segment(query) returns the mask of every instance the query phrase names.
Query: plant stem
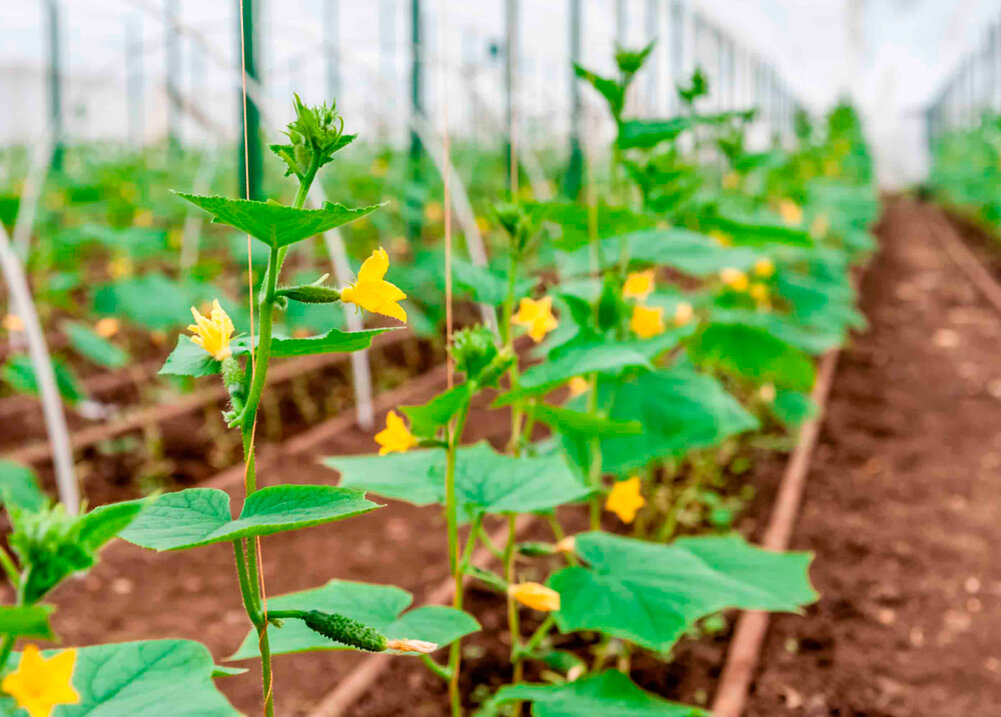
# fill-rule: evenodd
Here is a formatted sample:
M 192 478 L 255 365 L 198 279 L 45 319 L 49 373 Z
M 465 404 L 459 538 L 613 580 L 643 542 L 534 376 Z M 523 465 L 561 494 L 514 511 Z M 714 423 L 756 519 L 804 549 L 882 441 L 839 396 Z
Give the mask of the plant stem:
M 20 574 L 10 554 L 0 545 L 0 564 L 15 590 L 19 590 L 21 579 Z
M 523 668 L 520 643 L 521 639 L 518 604 L 509 593 L 507 599 L 508 622 L 511 639 L 511 660 L 513 664 L 513 676 L 512 681 L 515 685 L 522 680 Z M 504 552 L 505 579 L 509 585 L 514 584 L 516 580 L 515 551 L 517 541 L 516 530 L 516 516 L 512 514 L 508 518 L 508 534 Z M 513 714 L 520 714 L 520 705 L 516 703 Z
M 448 446 L 446 454 L 446 468 L 445 481 L 446 503 L 445 507 L 450 570 L 454 581 L 453 607 L 462 610 L 464 595 L 463 574 L 460 566 L 459 551 L 457 503 L 455 485 L 456 453 L 464 428 L 470 405 L 466 403 L 448 430 Z M 461 698 L 459 691 L 459 680 L 461 665 L 461 640 L 456 639 L 450 647 L 448 667 L 450 672 L 449 689 L 451 709 L 453 717 L 460 717 L 462 713 Z
M 2 672 L 6 665 L 14 646 L 16 638 L 13 634 L 8 634 L 4 636 L 2 644 L 0 644 L 0 672 Z
M 593 436 L 590 442 L 590 460 L 588 468 L 588 483 L 595 492 L 590 501 L 590 528 L 595 531 L 600 529 L 601 517 L 601 497 L 602 455 L 600 436 Z M 598 416 L 598 374 L 594 373 L 590 378 L 591 387 L 588 396 L 588 414 L 592 416 Z

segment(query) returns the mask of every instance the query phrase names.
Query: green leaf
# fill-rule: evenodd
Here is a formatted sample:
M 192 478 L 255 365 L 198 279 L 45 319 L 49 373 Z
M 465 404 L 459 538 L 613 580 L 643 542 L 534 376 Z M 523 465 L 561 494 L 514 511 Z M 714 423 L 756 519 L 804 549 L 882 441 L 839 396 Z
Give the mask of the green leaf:
M 738 323 L 763 329 L 779 340 L 814 356 L 818 356 L 833 348 L 840 346 L 845 339 L 845 329 L 827 325 L 809 325 L 803 323 L 793 316 L 769 312 L 760 312 L 743 309 L 723 308 L 713 308 L 712 319 L 714 323 Z
M 203 644 L 187 640 L 153 640 L 138 642 L 108 644 L 77 648 L 72 684 L 81 699 L 77 704 L 57 706 L 55 713 L 59 717 L 133 717 L 137 715 L 169 715 L 173 717 L 236 717 L 240 714 L 215 687 L 212 681 L 214 666 L 211 654 Z M 12 700 L 6 699 L 0 706 L 9 709 L 3 714 L 20 715 L 25 713 L 15 710 Z M 43 657 L 52 658 L 59 650 L 43 651 Z M 12 662 L 18 662 L 21 655 L 13 655 Z
M 410 406 L 401 406 L 400 410 L 410 419 L 410 430 L 415 436 L 427 437 L 431 436 L 461 410 L 470 400 L 470 384 L 463 383 L 436 396 L 424 405 Z
M 105 368 L 119 368 L 128 364 L 129 356 L 126 351 L 97 334 L 84 324 L 76 322 L 65 322 L 63 327 L 71 346 L 80 354 L 94 363 Z
M 100 506 L 82 516 L 79 520 L 77 528 L 78 532 L 77 541 L 86 550 L 92 554 L 130 525 L 141 511 L 151 503 L 150 499 L 139 500 L 127 501 Z
M 613 436 L 634 435 L 642 433 L 643 425 L 637 421 L 618 421 L 573 410 L 552 406 L 544 403 L 540 403 L 529 409 L 537 420 L 548 425 L 556 431 L 565 434 L 570 433 L 583 436 L 598 436 L 602 437 Z
M 29 606 L 0 606 L 0 634 L 47 639 L 55 639 L 49 622 L 49 618 L 55 608 L 48 605 L 37 604 Z
M 486 267 L 478 266 L 462 260 L 453 260 L 453 268 L 455 285 L 464 292 L 469 294 L 474 301 L 497 306 L 505 302 L 508 294 L 508 279 L 506 274 L 500 274 Z M 515 283 L 513 297 L 515 301 L 530 294 L 537 283 L 537 279 L 529 278 L 520 278 Z
M 519 458 L 499 454 L 485 442 L 460 448 L 457 452 L 455 485 L 460 515 L 469 518 L 480 512 L 495 513 L 547 512 L 560 505 L 581 500 L 591 493 L 591 489 L 583 485 L 572 473 L 560 456 L 523 457 Z M 336 456 L 323 459 L 323 463 L 341 473 L 341 485 L 367 490 L 379 495 L 420 505 L 444 502 L 445 452 L 440 450 L 416 450 L 405 453 L 382 456 Z
M 667 652 L 681 635 L 703 617 L 729 608 L 793 612 L 818 599 L 808 579 L 809 553 L 777 553 L 753 547 L 738 535 L 679 538 L 668 546 L 599 532 L 577 535 L 574 548 L 587 567 L 568 567 L 552 575 L 547 584 L 561 595 L 561 608 L 555 615 L 560 631 L 597 630 L 659 652 Z
M 521 376 L 518 389 L 502 395 L 494 402 L 495 406 L 506 405 L 524 397 L 545 393 L 576 376 L 583 376 L 594 372 L 607 373 L 616 373 L 628 369 L 645 369 L 650 371 L 653 367 L 649 358 L 629 343 L 604 342 L 587 344 L 569 347 L 559 352 L 558 356 L 528 369 Z
M 655 146 L 664 141 L 674 141 L 681 133 L 695 125 L 697 120 L 691 117 L 684 116 L 660 120 L 627 120 L 621 123 L 619 130 L 618 141 L 619 148 L 624 150 L 636 148 L 647 149 Z
M 575 681 L 552 685 L 523 683 L 501 687 L 491 701 L 492 705 L 512 702 L 532 702 L 532 717 L 594 717 L 598 715 L 621 717 L 709 717 L 708 713 L 698 708 L 671 702 L 639 688 L 624 674 L 614 669 L 587 676 Z
M 780 422 L 789 427 L 797 427 L 816 415 L 819 409 L 808 394 L 782 389 L 777 389 L 775 398 L 770 405 L 771 411 Z
M 278 485 L 260 489 L 248 497 L 238 519 L 231 519 L 229 496 L 221 490 L 208 488 L 192 488 L 160 496 L 119 536 L 137 545 L 159 551 L 180 550 L 241 538 L 265 535 L 318 525 L 366 513 L 381 506 L 365 499 L 361 491 L 329 486 L 299 485 Z
M 150 330 L 169 331 L 191 323 L 191 306 L 199 306 L 219 297 L 223 307 L 238 326 L 247 324 L 245 305 L 230 301 L 215 288 L 209 284 L 189 279 L 177 281 L 158 273 L 149 273 L 144 275 L 120 280 L 98 287 L 93 300 L 95 311 L 100 314 L 124 317 L 136 324 Z
M 376 629 L 390 639 L 417 639 L 436 643 L 443 647 L 460 638 L 479 630 L 480 626 L 474 618 L 461 610 L 443 606 L 426 606 L 403 612 L 412 602 L 413 596 L 405 590 L 393 586 L 344 581 L 335 579 L 321 587 L 301 592 L 268 598 L 268 609 L 273 610 L 314 610 L 343 615 Z M 282 654 L 322 650 L 348 650 L 348 646 L 335 642 L 311 630 L 298 620 L 287 619 L 281 628 L 268 630 L 272 654 Z M 231 659 L 237 660 L 259 657 L 257 631 L 251 630 Z
M 38 395 L 38 386 L 33 364 L 30 357 L 26 355 L 17 355 L 9 358 L 0 371 L 0 377 L 17 392 Z M 58 358 L 52 357 L 52 365 L 58 390 L 63 399 L 72 404 L 76 404 L 87 396 L 77 377 L 65 363 Z
M 365 216 L 385 205 L 381 204 L 355 209 L 351 209 L 339 204 L 326 202 L 321 209 L 297 209 L 271 201 L 265 202 L 178 193 L 181 197 L 212 214 L 214 223 L 227 224 L 249 234 L 273 248 L 281 248 L 312 237 Z
M 368 348 L 375 337 L 388 331 L 396 330 L 400 327 L 392 327 L 347 332 L 331 328 L 326 334 L 301 338 L 274 337 L 272 341 L 271 355 L 275 358 L 280 358 L 316 354 L 352 352 Z M 175 347 L 160 370 L 159 375 L 180 375 L 197 377 L 219 374 L 222 365 L 202 348 L 192 342 L 189 336 L 181 334 Z M 234 357 L 250 353 L 249 337 L 239 337 L 230 342 Z M 259 337 L 255 337 L 255 344 L 259 341 Z
M 599 405 L 609 405 L 608 418 L 619 421 L 638 420 L 644 427 L 643 434 L 635 436 L 608 437 L 601 441 L 602 468 L 604 472 L 622 475 L 632 470 L 646 466 L 650 461 L 672 456 L 682 456 L 693 450 L 715 446 L 730 436 L 759 427 L 757 420 L 713 378 L 697 373 L 689 364 L 680 364 L 667 369 L 645 374 L 613 386 L 601 386 L 598 398 Z M 573 435 L 564 435 L 563 445 L 572 462 L 581 467 L 587 467 L 591 455 L 588 443 Z M 571 405 L 578 407 L 583 403 L 579 397 Z
M 0 499 L 8 506 L 12 505 L 31 510 L 36 510 L 45 504 L 45 496 L 40 487 L 35 472 L 29 467 L 12 461 L 0 459 Z
M 613 117 L 618 118 L 624 109 L 625 97 L 625 90 L 617 81 L 603 77 L 573 62 L 573 70 L 576 76 L 588 82 L 605 98 L 609 105 Z
M 779 387 L 802 391 L 810 391 L 815 379 L 815 366 L 809 357 L 794 347 L 776 338 L 764 329 L 740 323 L 713 323 L 705 328 L 689 345 L 689 353 L 695 363 L 742 377 L 756 384 L 772 383 Z

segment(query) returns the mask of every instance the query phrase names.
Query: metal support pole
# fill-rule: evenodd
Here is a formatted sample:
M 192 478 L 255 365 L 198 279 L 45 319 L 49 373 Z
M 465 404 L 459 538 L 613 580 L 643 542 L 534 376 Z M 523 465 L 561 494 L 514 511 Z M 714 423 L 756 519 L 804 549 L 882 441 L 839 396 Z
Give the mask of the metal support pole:
M 647 75 L 647 108 L 650 115 L 656 114 L 659 109 L 660 67 L 657 59 L 664 43 L 658 38 L 659 10 L 659 0 L 647 0 L 646 7 L 647 43 L 658 42 L 659 46 L 655 48 L 645 70 Z
M 239 168 L 240 194 L 246 191 L 250 199 L 259 200 L 263 197 L 262 184 L 263 158 L 262 154 L 260 124 L 260 112 L 255 99 L 248 96 L 245 101 L 242 92 L 239 96 L 239 114 L 241 123 L 245 123 L 247 136 L 246 148 L 244 142 L 239 142 Z M 238 20 L 237 34 L 238 45 L 238 53 L 242 50 L 242 61 L 248 80 L 258 81 L 256 57 L 255 0 L 238 0 L 237 12 Z M 244 135 L 241 126 L 240 136 Z
M 515 153 L 517 139 L 516 114 L 516 97 L 517 93 L 516 76 L 518 70 L 519 42 L 519 13 L 518 0 L 505 0 L 505 62 L 504 71 L 507 137 L 506 148 L 506 157 L 508 180 L 508 186 L 514 193 L 517 188 L 517 180 L 518 164 Z
M 64 131 L 62 118 L 61 57 L 61 46 L 59 20 L 59 0 L 47 0 L 46 4 L 48 36 L 49 61 L 48 72 L 50 124 L 52 129 L 53 141 L 51 169 L 57 173 L 62 169 L 64 149 Z
M 685 56 L 684 9 L 681 0 L 672 0 L 671 11 L 671 20 L 670 75 L 671 79 L 670 104 L 671 112 L 676 113 L 680 111 L 680 99 L 677 93 L 677 84 L 683 81 Z
M 142 16 L 136 11 L 131 11 L 127 14 L 125 31 L 126 43 L 126 66 L 127 70 L 126 91 L 128 134 L 129 143 L 134 150 L 143 144 L 144 132 L 143 67 L 143 37 Z
M 621 48 L 625 47 L 627 43 L 628 33 L 628 27 L 627 8 L 625 0 L 616 0 L 615 5 L 615 41 L 617 46 Z
M 324 40 L 325 76 L 327 101 L 334 100 L 340 96 L 341 89 L 340 64 L 339 11 L 339 0 L 326 0 L 324 7 Z
M 564 184 L 564 193 L 573 200 L 578 197 L 582 183 L 583 163 L 582 146 L 583 110 L 581 93 L 578 81 L 571 67 L 569 74 L 570 90 L 570 157 Z M 569 50 L 571 63 L 581 63 L 582 0 L 569 0 Z
M 412 118 L 416 123 L 422 116 L 422 56 L 421 33 L 421 0 L 411 0 L 411 74 L 410 81 Z M 410 179 L 413 185 L 408 196 L 409 211 L 408 224 L 408 237 L 413 240 L 418 238 L 421 232 L 421 203 L 416 194 L 417 185 L 421 179 L 421 156 L 422 150 L 420 138 L 417 132 L 411 129 L 410 136 L 409 161 Z
M 178 10 L 178 0 L 165 0 L 164 8 L 165 14 L 164 22 L 165 42 L 165 84 L 168 157 L 177 157 L 180 150 L 180 115 L 178 105 L 179 97 L 180 41 Z

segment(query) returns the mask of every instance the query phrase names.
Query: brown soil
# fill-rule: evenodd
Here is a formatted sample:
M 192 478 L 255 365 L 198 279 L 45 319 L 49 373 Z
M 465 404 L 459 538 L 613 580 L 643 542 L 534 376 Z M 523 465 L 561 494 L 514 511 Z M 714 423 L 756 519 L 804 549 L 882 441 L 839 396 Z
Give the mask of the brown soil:
M 1001 715 L 1001 539 L 997 510 L 1001 502 L 1001 364 L 997 361 L 1001 322 L 925 229 L 934 211 L 908 202 L 892 203 L 883 226 L 883 251 L 863 283 L 863 306 L 873 328 L 846 351 L 839 369 L 793 547 L 817 553 L 811 577 L 823 598 L 805 615 L 774 618 L 748 715 L 778 717 L 782 715 L 896 717 Z

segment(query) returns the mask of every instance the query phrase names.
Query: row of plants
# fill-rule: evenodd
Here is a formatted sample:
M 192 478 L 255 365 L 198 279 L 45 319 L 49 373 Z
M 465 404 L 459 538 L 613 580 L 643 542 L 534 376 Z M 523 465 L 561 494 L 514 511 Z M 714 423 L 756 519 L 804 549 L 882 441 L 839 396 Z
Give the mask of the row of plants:
M 955 209 L 970 215 L 995 228 L 1001 227 L 1001 182 L 998 171 L 1001 166 L 1001 120 L 996 115 L 985 114 L 979 123 L 971 127 L 953 130 L 936 139 L 932 149 L 932 164 L 929 176 L 929 187 L 936 198 Z
M 606 101 L 618 132 L 603 169 L 594 172 L 582 198 L 541 204 L 513 196 L 491 209 L 500 237 L 487 268 L 456 263 L 456 281 L 466 298 L 496 309 L 496 325 L 465 325 L 447 347 L 456 371 L 454 385 L 421 405 L 398 407 L 374 437 L 378 456 L 331 456 L 323 462 L 341 475 L 338 485 L 259 484 L 254 457 L 257 419 L 269 365 L 282 357 L 362 350 L 389 327 L 298 336 L 277 332 L 280 315 L 301 304 L 334 312 L 344 303 L 403 324 L 411 320 L 414 286 L 426 301 L 437 281 L 417 284 L 422 265 L 398 266 L 395 255 L 416 256 L 416 248 L 371 250 L 350 286 L 332 287 L 323 275 L 289 279 L 283 269 L 289 249 L 323 231 L 378 214 L 381 206 L 302 208 L 311 186 L 353 139 L 333 106 L 307 107 L 296 99 L 286 142 L 271 147 L 298 188 L 290 205 L 185 193 L 179 196 L 260 243 L 269 257 L 254 297 L 253 329 L 242 334 L 222 301 L 193 312 L 194 322 L 169 355 L 161 374 L 190 377 L 218 376 L 232 397 L 224 420 L 243 437 L 246 500 L 234 519 L 225 491 L 196 488 L 105 506 L 72 518 L 40 497 L 29 472 L 7 490 L 13 555 L 0 554 L 17 601 L 0 610 L 0 689 L 7 714 L 236 714 L 211 682 L 241 669 L 218 666 L 205 647 L 187 640 L 160 640 L 45 651 L 13 650 L 16 638 L 52 637 L 45 597 L 61 580 L 92 565 L 98 549 L 115 535 L 144 548 L 171 552 L 230 542 L 250 630 L 232 659 L 260 661 L 263 714 L 275 714 L 274 656 L 316 650 L 387 652 L 418 659 L 446 685 L 451 713 L 519 714 L 529 705 L 534 715 L 700 715 L 703 711 L 643 690 L 630 679 L 631 655 L 643 653 L 667 660 L 678 640 L 705 619 L 731 608 L 795 612 L 817 599 L 808 577 L 809 554 L 764 552 L 731 531 L 732 513 L 725 488 L 755 437 L 792 432 L 816 410 L 809 397 L 817 356 L 842 344 L 851 329 L 863 326 L 850 276 L 874 246 L 867 230 L 878 211 L 859 122 L 850 107 L 838 107 L 820 128 L 799 117 L 796 146 L 752 152 L 744 140 L 754 112 L 704 113 L 705 77 L 699 72 L 679 91 L 686 112 L 665 120 L 632 120 L 624 112 L 628 88 L 650 50 L 617 52 L 615 78 L 574 68 Z M 397 587 L 335 579 L 312 590 L 265 598 L 261 568 L 262 537 L 351 518 L 364 531 L 364 514 L 382 508 L 365 493 L 420 505 L 437 504 L 444 512 L 448 567 L 456 588 L 452 605 L 409 608 L 413 596 Z M 463 639 L 482 628 L 466 610 L 466 577 L 494 592 L 506 611 L 510 650 L 508 684 L 476 703 L 462 691 Z M 463 442 L 472 401 L 484 395 L 511 418 L 504 448 Z M 550 542 L 521 542 L 514 527 L 527 514 L 551 526 Z M 509 524 L 507 540 L 495 546 L 484 528 L 496 518 Z M 471 560 L 481 545 L 502 565 L 498 572 Z M 569 532 L 566 512 L 585 511 L 588 530 Z M 438 258 L 423 271 L 441 273 L 441 246 L 429 243 L 420 253 Z M 557 648 L 557 635 L 577 635 L 573 650 Z M 547 426 L 549 438 L 534 441 L 539 426 Z

